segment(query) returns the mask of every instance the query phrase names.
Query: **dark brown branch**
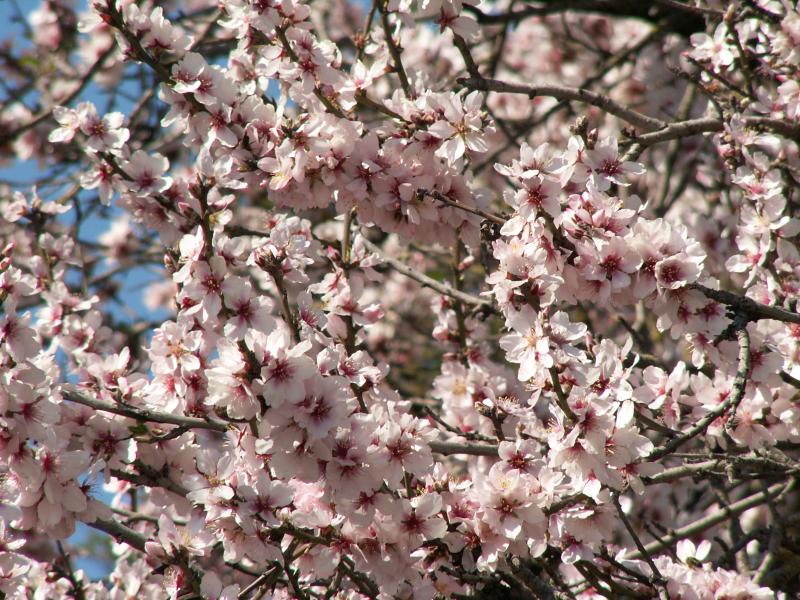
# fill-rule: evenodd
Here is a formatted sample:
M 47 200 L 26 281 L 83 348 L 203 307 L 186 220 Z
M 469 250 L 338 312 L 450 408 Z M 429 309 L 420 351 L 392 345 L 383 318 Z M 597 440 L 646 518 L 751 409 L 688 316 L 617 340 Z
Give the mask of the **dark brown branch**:
M 116 49 L 115 45 L 113 45 L 101 54 L 94 63 L 83 76 L 75 89 L 68 95 L 59 101 L 58 105 L 62 106 L 66 106 L 78 97 L 92 79 L 102 68 L 104 62 Z M 56 106 L 52 106 L 37 114 L 29 121 L 20 126 L 15 129 L 0 135 L 0 145 L 15 139 L 20 135 L 42 122 L 51 116 Z
M 362 238 L 365 245 L 371 252 L 378 254 L 381 260 L 389 265 L 398 272 L 419 282 L 424 286 L 444 295 L 449 296 L 471 306 L 484 307 L 490 310 L 494 310 L 490 302 L 456 289 L 446 283 L 435 280 L 396 259 L 383 255 L 380 249 L 374 244 L 370 242 L 365 238 Z
M 138 486 L 155 487 L 162 488 L 184 498 L 190 492 L 187 488 L 173 481 L 140 461 L 134 461 L 133 465 L 139 472 L 134 472 L 118 469 L 111 469 L 110 472 L 112 476 L 118 479 L 132 483 Z
M 483 80 L 481 75 L 468 47 L 465 40 L 459 35 L 454 33 L 454 43 L 459 51 L 465 63 L 468 72 L 471 78 L 478 80 Z
M 497 446 L 485 444 L 454 443 L 450 442 L 438 442 L 434 441 L 429 443 L 432 452 L 443 455 L 463 455 L 486 456 L 494 457 L 498 456 L 498 450 Z
M 661 574 L 648 551 L 647 551 L 629 520 L 625 514 L 619 501 L 618 494 L 613 494 L 612 499 L 620 519 L 634 542 L 638 550 L 650 568 L 653 576 L 653 581 L 658 587 L 659 598 L 669 600 L 669 595 L 665 587 L 665 582 Z
M 712 422 L 730 410 L 733 412 L 743 398 L 750 368 L 750 338 L 746 328 L 746 322 L 737 324 L 736 332 L 739 342 L 739 349 L 738 368 L 729 397 L 716 408 L 708 413 L 686 432 L 670 441 L 665 445 L 654 450 L 645 460 L 651 462 L 659 459 L 670 454 L 691 440 L 705 432 Z
M 680 11 L 663 6 L 653 6 L 652 2 L 637 0 L 540 0 L 537 5 L 518 10 L 491 14 L 484 13 L 475 7 L 468 5 L 464 5 L 464 10 L 476 16 L 477 21 L 482 24 L 495 24 L 512 23 L 535 16 L 545 16 L 564 13 L 570 11 L 588 13 L 596 13 L 614 17 L 623 17 L 639 19 L 652 23 L 668 19 L 670 31 L 685 36 L 706 30 L 705 16 L 692 11 Z
M 724 123 L 721 118 L 713 117 L 705 117 L 672 123 L 661 129 L 637 136 L 632 139 L 633 144 L 630 150 L 625 154 L 625 160 L 633 160 L 647 147 L 670 140 L 689 137 L 700 134 L 718 132 L 724 130 Z M 741 118 L 745 125 L 757 129 L 765 129 L 781 135 L 792 140 L 800 140 L 800 126 L 775 118 L 752 116 L 746 116 Z
M 800 324 L 800 314 L 778 307 L 761 304 L 745 296 L 741 296 L 727 291 L 713 289 L 700 284 L 692 284 L 688 287 L 700 291 L 708 297 L 716 301 L 724 304 L 730 307 L 738 313 L 747 316 L 749 320 L 769 319 L 793 323 Z
M 69 401 L 84 405 L 101 411 L 113 413 L 140 421 L 155 422 L 166 424 L 171 424 L 192 429 L 204 429 L 221 432 L 226 432 L 228 425 L 218 421 L 208 421 L 200 418 L 169 414 L 123 404 L 111 404 L 92 398 L 76 386 L 69 384 L 64 384 L 61 390 L 63 397 Z
M 395 42 L 386 9 L 386 0 L 376 0 L 381 17 L 381 22 L 388 49 L 393 62 L 394 71 L 398 76 L 402 88 L 407 98 L 413 99 L 415 95 L 409 81 L 402 62 L 401 50 Z
M 96 519 L 95 521 L 87 524 L 88 526 L 111 535 L 117 542 L 123 542 L 135 549 L 144 553 L 147 539 L 144 535 L 117 522 L 103 519 Z
M 701 7 L 697 7 L 693 5 L 684 3 L 677 0 L 654 0 L 655 3 L 660 4 L 668 8 L 686 12 L 698 15 L 707 15 L 715 17 L 722 17 L 724 13 L 721 11 L 714 9 Z
M 555 393 L 558 406 L 565 414 L 569 420 L 573 423 L 577 421 L 577 417 L 569 405 L 567 396 L 564 392 L 559 379 L 559 374 L 557 368 L 554 366 L 549 368 L 549 373 L 551 378 L 551 382 Z
M 680 540 L 692 537 L 728 519 L 739 515 L 749 509 L 764 503 L 770 498 L 778 496 L 782 491 L 786 484 L 778 483 L 761 492 L 752 495 L 730 505 L 706 517 L 702 518 L 663 537 L 645 546 L 645 551 L 651 554 L 671 545 Z M 626 556 L 626 559 L 634 560 L 644 558 L 639 551 Z
M 417 193 L 424 196 L 428 196 L 447 205 L 479 216 L 491 222 L 502 226 L 507 221 L 499 216 L 477 208 L 471 207 L 455 200 L 449 198 L 440 192 L 435 190 L 418 189 Z
M 668 125 L 664 121 L 646 115 L 614 101 L 610 97 L 586 89 L 555 85 L 540 85 L 536 86 L 510 83 L 493 79 L 478 78 L 474 77 L 458 79 L 458 83 L 471 89 L 503 93 L 521 94 L 533 99 L 538 96 L 545 96 L 563 100 L 578 101 L 595 106 L 635 126 L 647 131 L 652 131 L 662 129 Z

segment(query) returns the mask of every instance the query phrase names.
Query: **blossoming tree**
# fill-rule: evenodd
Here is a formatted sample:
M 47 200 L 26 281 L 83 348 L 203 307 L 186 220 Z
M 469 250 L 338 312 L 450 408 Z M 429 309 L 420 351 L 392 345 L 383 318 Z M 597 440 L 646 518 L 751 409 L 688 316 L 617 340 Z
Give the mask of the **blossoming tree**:
M 35 185 L 0 186 L 0 597 L 100 599 L 561 598 L 757 599 L 795 597 L 800 590 L 800 311 L 800 220 L 800 13 L 792 0 L 598 0 L 556 1 L 348 0 L 94 0 L 79 8 L 68 0 L 46 0 L 19 10 L 26 31 L 3 45 L 0 145 L 6 173 L 36 161 Z M 103 580 L 94 581 L 73 561 L 82 549 L 68 541 L 79 523 L 103 533 L 116 562 Z M 134 310 L 124 283 L 146 266 L 161 277 L 143 293 L 148 310 Z

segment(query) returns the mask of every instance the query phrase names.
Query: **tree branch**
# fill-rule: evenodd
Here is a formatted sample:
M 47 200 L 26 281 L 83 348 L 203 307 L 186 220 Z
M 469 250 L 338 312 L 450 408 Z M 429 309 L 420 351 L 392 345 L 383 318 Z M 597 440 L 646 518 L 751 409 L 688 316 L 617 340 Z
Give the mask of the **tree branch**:
M 739 348 L 738 369 L 732 386 L 731 393 L 727 400 L 699 420 L 696 424 L 683 434 L 675 438 L 662 447 L 655 449 L 644 461 L 651 462 L 670 454 L 690 440 L 704 433 L 712 422 L 731 409 L 735 410 L 743 398 L 750 369 L 750 338 L 746 328 L 746 322 L 737 324 L 737 335 L 739 342 Z
M 638 550 L 650 568 L 652 573 L 653 582 L 658 588 L 659 598 L 662 600 L 669 600 L 669 595 L 665 586 L 665 581 L 650 555 L 639 538 L 636 532 L 625 514 L 619 501 L 618 494 L 613 494 L 612 499 L 620 519 L 634 542 Z
M 785 486 L 785 483 L 778 483 L 761 492 L 754 494 L 708 516 L 700 519 L 667 535 L 660 539 L 645 545 L 644 550 L 651 554 L 669 546 L 676 542 L 696 535 L 730 518 L 737 516 L 747 510 L 760 505 L 770 499 L 779 495 Z M 642 559 L 643 555 L 638 551 L 625 557 L 630 560 Z
M 687 287 L 700 291 L 708 297 L 716 301 L 729 306 L 737 312 L 748 317 L 749 320 L 768 319 L 800 324 L 800 314 L 778 307 L 761 304 L 745 296 L 741 296 L 727 291 L 713 289 L 700 284 L 691 284 Z
M 419 282 L 424 286 L 444 295 L 449 296 L 466 304 L 487 309 L 494 311 L 492 304 L 488 301 L 456 289 L 446 283 L 435 280 L 396 259 L 384 255 L 378 247 L 363 236 L 363 241 L 366 247 L 372 252 L 379 255 L 380 259 L 389 265 L 395 270 L 400 273 Z
M 94 63 L 87 71 L 81 79 L 75 89 L 57 103 L 58 105 L 65 106 L 71 103 L 74 99 L 78 97 L 92 79 L 102 67 L 104 62 L 113 52 L 117 48 L 113 43 L 112 46 L 101 54 Z M 56 106 L 54 105 L 40 112 L 29 121 L 20 126 L 15 129 L 0 135 L 0 144 L 4 144 L 17 138 L 18 136 L 39 124 L 51 116 Z
M 464 455 L 485 456 L 498 457 L 498 447 L 486 444 L 455 443 L 449 442 L 441 442 L 433 441 L 429 443 L 432 452 L 443 455 Z
M 86 524 L 90 527 L 109 534 L 119 542 L 123 542 L 135 549 L 144 553 L 147 539 L 144 535 L 120 523 L 103 519 L 97 519 L 93 522 Z
M 540 96 L 545 96 L 563 100 L 578 101 L 595 106 L 635 126 L 648 131 L 658 130 L 668 126 L 665 122 L 646 115 L 616 102 L 609 97 L 583 88 L 576 88 L 554 85 L 542 85 L 534 86 L 510 83 L 493 79 L 473 77 L 469 78 L 463 78 L 456 80 L 461 84 L 471 89 L 497 92 L 527 95 L 530 99 Z
M 724 123 L 721 118 L 713 117 L 705 117 L 672 123 L 659 130 L 635 136 L 632 140 L 633 144 L 630 150 L 625 155 L 625 160 L 633 160 L 647 147 L 663 142 L 681 138 L 689 137 L 703 133 L 711 133 L 724 131 Z M 745 126 L 769 130 L 793 140 L 800 139 L 800 125 L 795 125 L 791 123 L 767 117 L 745 116 L 741 118 Z
M 134 407 L 129 405 L 107 403 L 90 397 L 77 387 L 71 384 L 63 384 L 61 390 L 62 396 L 69 401 L 84 405 L 101 411 L 113 413 L 140 421 L 156 422 L 176 425 L 192 429 L 203 429 L 224 432 L 228 429 L 228 425 L 222 422 L 205 420 L 200 418 L 158 412 L 143 408 Z
M 428 196 L 447 205 L 479 216 L 491 222 L 502 226 L 506 223 L 505 219 L 499 216 L 480 209 L 468 206 L 460 202 L 451 199 L 440 192 L 435 190 L 418 189 L 418 193 L 425 196 Z

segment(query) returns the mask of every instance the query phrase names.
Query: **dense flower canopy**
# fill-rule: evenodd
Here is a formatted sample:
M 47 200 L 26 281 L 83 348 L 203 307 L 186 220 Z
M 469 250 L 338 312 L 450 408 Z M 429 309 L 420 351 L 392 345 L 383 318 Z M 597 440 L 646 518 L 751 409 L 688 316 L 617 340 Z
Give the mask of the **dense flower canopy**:
M 800 218 L 800 8 L 790 0 L 530 1 L 348 0 L 93 0 L 81 8 L 68 0 L 45 0 L 20 13 L 25 33 L 3 45 L 0 156 L 7 166 L 37 163 L 34 186 L 0 182 L 0 598 L 146 599 L 547 598 L 771 599 L 800 594 L 799 470 L 800 444 Z M 88 549 L 68 542 L 79 523 L 101 533 L 113 562 L 102 580 L 93 580 L 73 562 Z M 142 311 L 124 283 L 149 269 Z

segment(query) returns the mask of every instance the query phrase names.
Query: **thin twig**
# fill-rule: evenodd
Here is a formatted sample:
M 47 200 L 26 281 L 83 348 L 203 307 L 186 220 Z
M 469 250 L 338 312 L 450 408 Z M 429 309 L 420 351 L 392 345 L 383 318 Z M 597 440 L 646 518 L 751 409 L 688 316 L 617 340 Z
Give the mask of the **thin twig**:
M 692 537 L 728 519 L 739 515 L 749 509 L 762 504 L 769 498 L 773 498 L 779 495 L 786 484 L 782 482 L 774 485 L 763 491 L 752 495 L 732 504 L 724 509 L 702 518 L 667 535 L 645 546 L 645 551 L 652 554 L 675 543 L 680 540 Z M 638 551 L 626 556 L 626 559 L 632 560 L 644 558 Z
M 665 581 L 650 555 L 639 538 L 639 537 L 624 512 L 620 504 L 618 494 L 613 494 L 612 499 L 619 516 L 629 534 L 633 540 L 639 552 L 650 567 L 653 578 L 653 582 L 658 588 L 659 598 L 662 600 L 669 600 L 669 595 L 665 586 Z
M 65 573 L 72 587 L 73 596 L 74 600 L 86 600 L 86 596 L 83 584 L 82 582 L 78 580 L 75 574 L 70 556 L 64 548 L 60 539 L 55 542 L 63 563 L 66 573 Z
M 449 198 L 440 192 L 435 190 L 418 189 L 417 193 L 423 196 L 429 196 L 447 205 L 479 216 L 486 220 L 499 225 L 505 224 L 506 220 L 500 216 L 487 212 L 475 207 L 471 207 L 455 200 Z
M 145 421 L 176 425 L 192 429 L 204 429 L 221 432 L 225 432 L 229 426 L 223 422 L 206 420 L 198 418 L 159 412 L 124 404 L 112 404 L 92 398 L 73 384 L 63 384 L 61 391 L 65 399 L 80 404 L 102 411 L 116 414 L 141 421 Z
M 341 109 L 329 98 L 328 98 L 316 84 L 314 87 L 314 94 L 324 106 L 326 110 L 340 118 L 346 119 L 347 117 Z M 276 35 L 282 46 L 292 61 L 296 63 L 300 62 L 297 54 L 292 47 L 290 42 L 286 36 L 285 29 L 281 27 L 275 29 Z
M 434 441 L 429 443 L 432 452 L 443 455 L 462 455 L 485 456 L 495 457 L 499 455 L 497 446 L 485 444 L 454 443 L 450 442 L 438 442 Z
M 76 88 L 65 97 L 59 100 L 58 105 L 65 106 L 71 103 L 85 88 L 92 79 L 102 67 L 106 59 L 112 54 L 116 48 L 113 44 L 110 48 L 104 51 L 87 71 L 81 79 Z M 42 111 L 27 122 L 13 130 L 0 135 L 0 145 L 18 138 L 18 136 L 39 124 L 51 116 L 56 106 L 56 104 Z
M 449 296 L 469 305 L 480 307 L 493 311 L 495 310 L 490 302 L 481 298 L 456 289 L 446 283 L 435 280 L 396 259 L 384 255 L 378 247 L 363 236 L 362 241 L 368 249 L 379 256 L 381 260 L 389 265 L 398 272 L 419 282 L 424 286 L 444 295 Z
M 663 446 L 655 449 L 644 461 L 651 462 L 670 454 L 689 441 L 705 432 L 711 423 L 731 409 L 734 411 L 743 398 L 750 368 L 750 339 L 746 329 L 746 322 L 738 326 L 737 336 L 739 341 L 739 353 L 738 368 L 729 397 L 716 408 L 710 411 L 691 428 L 681 435 L 673 439 Z
M 416 97 L 411 86 L 402 62 L 401 51 L 394 39 L 386 8 L 387 1 L 382 0 L 376 0 L 381 16 L 381 22 L 389 52 L 392 59 L 395 73 L 397 74 L 402 88 L 407 98 L 412 99 Z
M 648 131 L 663 129 L 668 125 L 664 121 L 651 117 L 618 103 L 607 96 L 586 89 L 555 85 L 527 85 L 511 83 L 487 78 L 478 78 L 474 77 L 458 79 L 458 83 L 471 89 L 504 93 L 521 94 L 533 99 L 539 96 L 546 96 L 555 98 L 559 100 L 570 100 L 582 102 L 595 106 L 635 126 Z
M 728 305 L 738 312 L 747 315 L 751 320 L 768 319 L 800 324 L 800 314 L 778 307 L 761 304 L 745 296 L 741 296 L 727 291 L 713 289 L 700 284 L 691 284 L 687 287 L 700 291 L 708 297 L 721 303 Z
M 236 600 L 245 600 L 249 597 L 250 593 L 254 591 L 259 587 L 264 584 L 280 570 L 279 566 L 276 565 L 263 573 L 254 580 L 239 592 Z

